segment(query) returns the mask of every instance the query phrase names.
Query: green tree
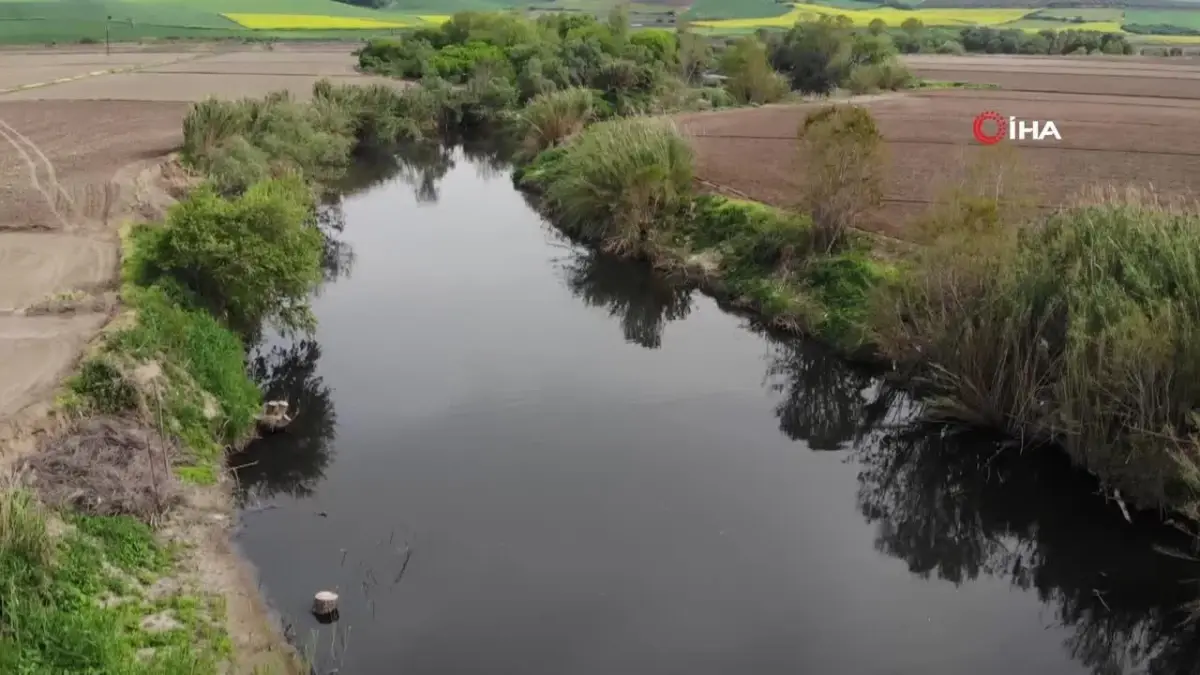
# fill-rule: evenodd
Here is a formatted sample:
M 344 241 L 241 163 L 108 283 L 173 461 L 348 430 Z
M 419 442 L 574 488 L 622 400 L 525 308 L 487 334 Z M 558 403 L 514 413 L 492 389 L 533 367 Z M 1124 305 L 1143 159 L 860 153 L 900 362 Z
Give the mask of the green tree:
M 778 101 L 787 93 L 789 88 L 786 79 L 774 70 L 769 63 L 765 46 L 751 35 L 741 38 L 721 55 L 721 71 L 727 78 L 725 85 L 731 96 L 740 103 L 749 103 L 760 104 Z
M 314 323 L 307 303 L 310 292 L 322 279 L 323 235 L 316 226 L 310 189 L 298 175 L 258 182 L 236 199 L 225 199 L 211 189 L 202 187 L 171 209 L 164 227 L 145 231 L 149 240 L 141 260 L 136 263 L 145 282 L 160 278 L 173 279 L 199 303 L 211 309 L 215 315 L 243 334 L 255 334 L 262 320 L 268 319 L 284 330 L 308 330 Z
M 901 29 L 907 33 L 914 36 L 923 31 L 925 26 L 922 21 L 914 17 L 904 20 L 901 24 Z

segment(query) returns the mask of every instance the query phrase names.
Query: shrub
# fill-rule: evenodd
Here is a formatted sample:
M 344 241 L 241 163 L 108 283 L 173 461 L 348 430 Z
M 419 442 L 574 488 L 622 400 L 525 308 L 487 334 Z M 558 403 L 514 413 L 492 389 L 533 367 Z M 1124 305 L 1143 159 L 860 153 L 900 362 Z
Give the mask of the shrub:
M 488 82 L 492 92 L 515 90 L 516 103 L 525 103 L 539 95 L 574 86 L 600 90 L 609 105 L 622 116 L 661 110 L 660 95 L 670 92 L 669 82 L 684 68 L 693 74 L 705 52 L 696 41 L 687 42 L 687 64 L 681 62 L 680 48 L 683 43 L 668 31 L 654 30 L 630 32 L 625 9 L 617 7 L 605 23 L 587 15 L 550 14 L 531 20 L 510 14 L 490 13 L 460 13 L 437 29 L 420 30 L 403 40 L 374 40 L 359 52 L 360 67 L 368 71 L 410 78 L 443 78 L 453 83 Z M 486 111 L 474 107 L 470 116 L 495 117 L 498 110 Z M 507 94 L 496 102 L 507 104 Z
M 896 90 L 911 87 L 916 80 L 904 65 L 894 60 L 890 60 L 879 63 L 858 65 L 852 68 L 846 81 L 846 88 L 855 94 L 861 94 L 873 92 L 879 90 Z
M 790 91 L 787 79 L 775 71 L 769 63 L 764 45 L 751 35 L 740 39 L 721 55 L 721 70 L 727 77 L 725 87 L 733 99 L 740 103 L 764 104 L 779 101 Z
M 69 388 L 84 400 L 89 410 L 101 413 L 119 413 L 134 409 L 138 404 L 137 392 L 118 367 L 111 361 L 105 358 L 88 358 L 81 364 L 79 373 L 69 381 Z
M 593 90 L 580 88 L 579 87 L 538 95 L 528 103 L 521 114 L 526 128 L 525 137 L 526 150 L 531 155 L 554 146 L 578 134 L 593 117 L 595 113 Z
M 134 272 L 146 282 L 162 277 L 173 279 L 237 330 L 250 330 L 265 318 L 273 319 L 282 329 L 303 329 L 312 325 L 307 303 L 308 294 L 322 278 L 321 264 L 324 239 L 314 222 L 312 195 L 302 180 L 295 176 L 259 182 L 237 199 L 224 199 L 207 187 L 194 191 L 189 197 L 172 208 L 163 227 L 143 232 L 145 251 L 138 260 L 141 269 Z
M 336 178 L 344 171 L 355 143 L 354 130 L 355 121 L 348 110 L 326 106 L 315 106 L 294 102 L 286 92 L 279 92 L 262 99 L 247 99 L 239 101 L 208 100 L 194 106 L 185 119 L 183 157 L 195 167 L 206 171 L 220 164 L 219 183 L 231 193 L 245 189 L 249 183 L 238 184 L 233 178 L 243 176 L 277 175 L 290 170 L 301 170 L 313 180 L 321 181 Z M 247 144 L 262 152 L 249 151 Z M 259 166 L 243 166 L 252 161 Z
M 882 138 L 869 112 L 858 106 L 829 106 L 807 116 L 799 133 L 801 157 L 805 174 L 805 187 L 802 201 L 812 214 L 815 246 L 826 251 L 833 251 L 844 243 L 847 231 L 854 227 L 859 218 L 881 203 L 883 173 L 886 165 Z
M 1200 218 L 1138 193 L 1110 194 L 1063 210 L 1013 236 L 993 238 L 993 243 L 971 257 L 938 254 L 939 244 L 918 264 L 910 283 L 890 289 L 882 303 L 881 346 L 894 358 L 929 361 L 928 382 L 943 395 L 933 410 L 943 417 L 999 427 L 1030 442 L 1059 441 L 1075 461 L 1139 506 L 1175 509 L 1196 514 L 1196 465 L 1200 455 L 1193 412 L 1200 399 Z
M 625 119 L 598 123 L 585 130 L 576 141 L 565 147 L 552 166 L 539 167 L 540 182 L 548 205 L 566 231 L 581 237 L 599 241 L 608 251 L 637 253 L 648 244 L 655 229 L 668 227 L 678 219 L 690 202 L 692 174 L 692 150 L 674 127 L 666 122 L 648 119 Z

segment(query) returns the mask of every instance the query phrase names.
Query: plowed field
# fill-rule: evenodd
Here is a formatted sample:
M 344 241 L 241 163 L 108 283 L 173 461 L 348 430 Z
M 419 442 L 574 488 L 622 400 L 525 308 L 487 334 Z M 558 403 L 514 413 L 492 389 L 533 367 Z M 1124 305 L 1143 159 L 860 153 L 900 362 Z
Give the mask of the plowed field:
M 936 90 L 867 99 L 863 103 L 875 116 L 888 145 L 890 166 L 884 209 L 874 215 L 872 229 L 903 237 L 906 221 L 925 210 L 982 150 L 971 134 L 973 118 L 990 109 L 1025 120 L 1055 121 L 1063 140 L 1001 142 L 1013 145 L 1020 167 L 1040 204 L 1049 208 L 1096 184 L 1151 186 L 1159 192 L 1174 195 L 1190 194 L 1200 188 L 1200 142 L 1191 131 L 1200 127 L 1200 66 L 1138 59 L 1129 61 L 1054 59 L 1023 57 L 914 57 L 909 66 L 928 79 L 999 83 L 1002 90 Z M 800 193 L 801 164 L 795 141 L 796 130 L 815 103 L 687 115 L 678 120 L 693 137 L 698 157 L 698 176 L 704 181 L 781 207 L 795 203 Z

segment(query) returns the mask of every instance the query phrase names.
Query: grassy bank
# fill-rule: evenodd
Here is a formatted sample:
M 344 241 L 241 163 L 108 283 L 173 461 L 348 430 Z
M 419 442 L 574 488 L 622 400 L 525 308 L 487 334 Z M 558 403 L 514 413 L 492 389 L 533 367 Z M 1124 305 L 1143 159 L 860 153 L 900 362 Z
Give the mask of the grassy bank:
M 881 139 L 868 112 L 845 105 L 810 115 L 796 141 L 807 160 L 802 210 L 787 212 L 753 203 L 694 193 L 690 147 L 666 121 L 644 118 L 598 123 L 542 153 L 516 173 L 519 184 L 538 193 L 544 211 L 565 232 L 609 251 L 646 260 L 665 271 L 683 273 L 713 293 L 779 327 L 817 337 L 851 357 L 890 361 L 927 395 L 928 413 L 942 421 L 1006 431 L 1028 448 L 1058 448 L 1103 481 L 1111 495 L 1133 506 L 1196 515 L 1200 449 L 1195 436 L 1200 395 L 1193 370 L 1200 357 L 1193 335 L 1197 331 L 1200 217 L 1137 192 L 1105 193 L 1040 220 L 1024 207 L 1021 193 L 988 191 L 1005 162 L 993 154 L 924 218 L 915 235 L 921 245 L 898 255 L 854 227 L 880 201 L 882 180 Z

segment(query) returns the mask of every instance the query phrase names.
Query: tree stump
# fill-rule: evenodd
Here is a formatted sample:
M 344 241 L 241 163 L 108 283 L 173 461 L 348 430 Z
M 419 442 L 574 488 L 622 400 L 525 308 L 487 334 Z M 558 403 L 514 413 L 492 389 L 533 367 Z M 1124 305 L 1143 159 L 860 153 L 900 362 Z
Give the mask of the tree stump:
M 336 593 L 328 591 L 321 591 L 315 594 L 314 599 L 312 612 L 319 618 L 329 616 L 337 612 L 337 605 L 339 597 Z
M 289 405 L 287 401 L 277 400 L 279 401 L 269 401 L 264 403 L 264 412 L 258 416 L 258 423 L 261 430 L 270 433 L 280 431 L 293 421 L 294 417 L 287 414 Z

